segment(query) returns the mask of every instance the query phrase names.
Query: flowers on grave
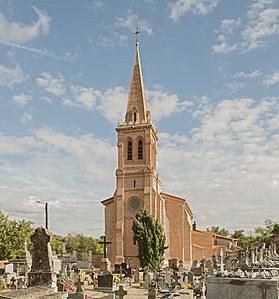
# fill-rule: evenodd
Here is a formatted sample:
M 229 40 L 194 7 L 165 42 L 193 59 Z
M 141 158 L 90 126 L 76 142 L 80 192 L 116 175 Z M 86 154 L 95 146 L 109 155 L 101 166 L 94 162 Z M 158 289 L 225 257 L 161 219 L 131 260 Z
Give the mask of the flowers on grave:
M 58 281 L 61 283 L 66 283 L 64 282 L 68 281 L 68 276 L 65 274 L 60 274 L 58 278 Z
M 93 282 L 93 281 L 89 274 L 85 274 L 83 275 L 82 276 L 82 280 L 83 280 L 85 284 L 91 285 Z
M 118 284 L 120 282 L 120 278 L 116 275 L 114 275 L 113 280 L 115 284 Z
M 72 293 L 75 291 L 75 287 L 72 285 L 66 284 L 64 287 L 67 292 Z

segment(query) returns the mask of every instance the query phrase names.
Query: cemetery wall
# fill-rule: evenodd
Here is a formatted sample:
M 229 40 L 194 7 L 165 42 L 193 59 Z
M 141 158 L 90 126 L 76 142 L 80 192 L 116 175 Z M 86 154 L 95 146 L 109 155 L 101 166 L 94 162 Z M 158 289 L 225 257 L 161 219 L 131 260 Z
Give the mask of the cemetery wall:
M 276 279 L 251 279 L 239 278 L 241 279 L 233 278 L 226 278 L 216 277 L 210 276 L 207 280 L 206 284 L 207 288 L 207 299 L 236 299 L 234 298 L 243 299 L 278 299 L 278 288 L 277 290 L 278 283 Z

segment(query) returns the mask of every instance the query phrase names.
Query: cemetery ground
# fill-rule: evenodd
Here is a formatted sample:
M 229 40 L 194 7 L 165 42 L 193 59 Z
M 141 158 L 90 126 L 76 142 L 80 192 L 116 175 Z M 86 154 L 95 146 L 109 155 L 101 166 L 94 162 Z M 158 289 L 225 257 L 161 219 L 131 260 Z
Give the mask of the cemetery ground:
M 194 260 L 192 264 L 186 264 L 181 260 L 172 259 L 166 260 L 158 267 L 130 267 L 129 263 L 116 264 L 112 266 L 106 254 L 106 247 L 112 243 L 105 238 L 100 242 L 103 246 L 103 255 L 93 256 L 92 251 L 81 256 L 75 251 L 68 253 L 64 243 L 61 254 L 57 255 L 51 250 L 50 241 L 50 235 L 44 227 L 38 227 L 30 237 L 32 244 L 32 256 L 27 248 L 27 243 L 25 239 L 24 248 L 18 258 L 8 259 L 0 264 L 0 299 L 53 299 L 76 298 L 91 299 L 96 298 L 111 299 L 154 298 L 215 299 L 278 299 L 279 265 L 279 236 L 278 232 L 265 239 L 266 243 L 262 241 L 255 241 L 244 247 L 234 246 L 220 246 L 216 255 L 198 260 Z

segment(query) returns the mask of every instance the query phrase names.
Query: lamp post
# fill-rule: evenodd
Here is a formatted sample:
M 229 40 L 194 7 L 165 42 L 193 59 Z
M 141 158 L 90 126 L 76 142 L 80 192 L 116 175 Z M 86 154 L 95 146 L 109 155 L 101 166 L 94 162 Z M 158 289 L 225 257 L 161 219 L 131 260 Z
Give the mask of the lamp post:
M 45 206 L 45 228 L 48 229 L 48 203 L 47 202 L 45 203 L 42 202 L 37 200 L 36 202 Z

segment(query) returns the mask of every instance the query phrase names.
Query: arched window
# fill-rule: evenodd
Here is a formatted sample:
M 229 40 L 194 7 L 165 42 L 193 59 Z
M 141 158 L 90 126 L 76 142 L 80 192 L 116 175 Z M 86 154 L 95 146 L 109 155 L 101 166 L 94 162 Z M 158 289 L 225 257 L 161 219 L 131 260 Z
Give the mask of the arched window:
M 127 158 L 128 160 L 132 160 L 132 143 L 130 140 L 128 143 L 127 154 Z
M 138 145 L 138 159 L 143 159 L 143 145 L 142 140 L 139 140 Z
M 137 120 L 137 114 L 138 113 L 134 112 L 134 122 L 138 121 Z

